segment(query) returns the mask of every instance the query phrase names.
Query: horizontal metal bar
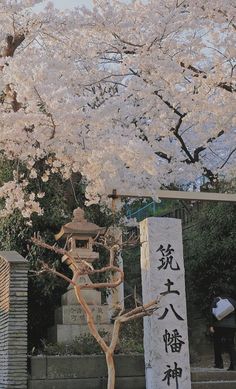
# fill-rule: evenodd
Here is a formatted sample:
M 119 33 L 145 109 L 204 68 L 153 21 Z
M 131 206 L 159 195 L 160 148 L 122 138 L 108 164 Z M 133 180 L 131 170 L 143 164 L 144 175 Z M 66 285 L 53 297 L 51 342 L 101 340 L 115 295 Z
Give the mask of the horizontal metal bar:
M 236 202 L 236 194 L 223 193 L 203 192 L 176 191 L 168 190 L 158 190 L 157 193 L 158 198 L 163 199 L 177 199 L 181 200 L 202 201 L 209 201 L 230 202 Z M 144 195 L 126 194 L 118 193 L 118 190 L 113 190 L 112 194 L 108 195 L 109 198 L 116 199 L 121 198 L 119 199 L 126 198 L 150 198 L 152 196 L 143 194 Z

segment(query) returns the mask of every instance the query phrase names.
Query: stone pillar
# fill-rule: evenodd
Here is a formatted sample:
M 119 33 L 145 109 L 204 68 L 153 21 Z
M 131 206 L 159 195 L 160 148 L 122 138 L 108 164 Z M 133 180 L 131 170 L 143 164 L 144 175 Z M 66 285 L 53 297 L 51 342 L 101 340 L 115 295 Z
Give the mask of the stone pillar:
M 2 251 L 0 254 L 0 389 L 27 389 L 27 303 L 28 279 L 27 275 L 28 271 L 28 262 L 20 255 L 14 251 Z
M 153 389 L 190 389 L 191 385 L 188 340 L 184 270 L 181 221 L 182 220 L 166 218 L 157 218 L 154 217 L 143 220 L 140 224 L 141 232 L 141 262 L 143 297 L 143 302 L 146 303 L 161 295 L 160 307 L 152 316 L 144 318 L 144 343 L 146 375 L 146 389 Z

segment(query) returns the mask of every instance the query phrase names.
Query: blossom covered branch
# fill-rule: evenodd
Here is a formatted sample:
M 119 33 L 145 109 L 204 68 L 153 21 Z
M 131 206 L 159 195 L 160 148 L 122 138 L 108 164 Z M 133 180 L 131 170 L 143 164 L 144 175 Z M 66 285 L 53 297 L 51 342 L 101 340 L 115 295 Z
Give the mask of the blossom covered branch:
M 66 180 L 74 172 L 79 172 L 87 184 L 86 195 L 89 203 L 107 200 L 107 196 L 114 187 L 128 193 L 131 187 L 141 194 L 143 189 L 155 198 L 158 188 L 173 184 L 181 186 L 205 175 L 211 184 L 220 179 L 230 180 L 235 174 L 236 157 L 235 148 L 235 130 L 236 126 L 235 105 L 236 86 L 235 19 L 236 6 L 234 0 L 219 0 L 212 2 L 190 0 L 186 1 L 167 0 L 163 3 L 152 0 L 144 2 L 136 0 L 128 4 L 118 0 L 94 0 L 94 9 L 78 8 L 67 12 L 55 10 L 51 4 L 43 11 L 35 13 L 33 7 L 39 0 L 18 0 L 14 2 L 2 1 L 0 7 L 1 34 L 0 65 L 0 149 L 5 158 L 19 161 L 25 168 L 14 172 L 13 181 L 4 183 L 0 190 L 0 197 L 5 199 L 4 215 L 18 208 L 27 219 L 34 212 L 41 213 L 40 199 L 43 195 L 43 188 L 52 173 L 60 173 Z M 40 190 L 30 193 L 31 181 L 41 181 Z

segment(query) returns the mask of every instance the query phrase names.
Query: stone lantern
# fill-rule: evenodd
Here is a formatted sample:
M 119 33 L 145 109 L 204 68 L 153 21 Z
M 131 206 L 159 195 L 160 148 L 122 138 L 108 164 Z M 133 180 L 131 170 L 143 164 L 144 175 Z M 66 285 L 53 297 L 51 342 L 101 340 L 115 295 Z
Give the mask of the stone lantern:
M 84 217 L 84 211 L 78 207 L 73 213 L 73 217 L 72 221 L 63 226 L 60 231 L 55 237 L 57 241 L 62 238 L 66 238 L 66 249 L 75 260 L 83 260 L 90 264 L 99 259 L 99 253 L 93 250 L 94 238 L 99 234 L 104 234 L 106 229 L 88 221 Z M 61 302 L 61 307 L 57 308 L 55 312 L 55 323 L 53 327 L 49 328 L 48 333 L 49 340 L 53 342 L 71 342 L 74 338 L 85 334 L 89 332 L 84 314 L 79 304 L 75 295 L 73 286 L 69 285 L 67 292 L 62 295 Z M 87 303 L 91 306 L 91 310 L 94 316 L 97 325 L 99 329 L 110 333 L 111 329 L 109 310 L 108 305 L 101 305 L 101 292 L 94 289 L 85 289 L 81 292 Z M 88 275 L 81 275 L 78 279 L 74 281 L 80 284 L 89 284 L 91 281 Z M 72 270 L 74 265 L 66 255 L 62 259 Z
M 94 239 L 97 235 L 105 233 L 106 228 L 97 226 L 96 224 L 87 221 L 84 217 L 84 210 L 80 208 L 76 208 L 73 213 L 73 220 L 62 227 L 59 233 L 55 235 L 55 239 L 58 240 L 62 238 L 66 238 L 66 248 L 69 253 L 76 259 L 80 259 L 84 260 L 89 263 L 91 263 L 95 260 L 99 259 L 99 253 L 94 251 L 93 252 L 93 247 Z M 65 257 L 62 259 L 70 266 L 69 260 Z

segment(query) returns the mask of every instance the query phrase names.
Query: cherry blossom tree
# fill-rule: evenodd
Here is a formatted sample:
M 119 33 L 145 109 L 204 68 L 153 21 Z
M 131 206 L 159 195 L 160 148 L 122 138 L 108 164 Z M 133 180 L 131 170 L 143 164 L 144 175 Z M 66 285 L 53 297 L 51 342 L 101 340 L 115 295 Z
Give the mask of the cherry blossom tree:
M 50 3 L 44 11 L 35 13 L 33 7 L 39 0 L 2 0 L 0 6 L 1 39 L 0 64 L 1 73 L 0 90 L 0 147 L 4 158 L 16 161 L 12 179 L 1 186 L 0 195 L 5 201 L 3 216 L 17 207 L 26 218 L 33 212 L 41 212 L 40 199 L 43 195 L 43 188 L 51 173 L 59 172 L 67 179 L 74 172 L 80 172 L 86 181 L 88 203 L 103 201 L 113 188 L 127 192 L 132 188 L 141 194 L 143 188 L 155 197 L 157 189 L 173 184 L 180 185 L 205 175 L 211 183 L 222 178 L 230 179 L 234 176 L 236 159 L 235 73 L 236 61 L 236 6 L 234 0 L 197 1 L 191 0 L 134 0 L 128 4 L 118 0 L 95 0 L 93 9 L 79 8 L 69 11 L 58 11 Z M 29 187 L 32 180 L 38 181 L 38 191 L 32 192 Z

